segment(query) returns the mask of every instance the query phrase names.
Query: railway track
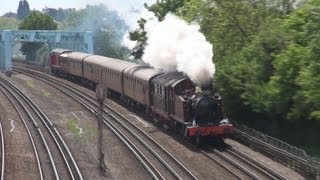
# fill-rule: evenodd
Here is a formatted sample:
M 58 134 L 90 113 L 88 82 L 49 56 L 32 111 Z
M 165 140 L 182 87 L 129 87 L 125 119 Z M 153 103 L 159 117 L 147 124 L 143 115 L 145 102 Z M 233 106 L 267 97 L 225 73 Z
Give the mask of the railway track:
M 0 123 L 0 128 L 1 144 L 1 170 L 0 179 L 3 180 L 4 178 L 5 161 L 5 154 L 4 141 L 4 137 L 3 130 L 1 122 Z
M 154 140 L 140 129 L 123 116 L 119 114 L 114 110 L 104 104 L 104 124 L 125 144 L 132 153 L 141 163 L 151 176 L 155 179 L 197 179 L 194 175 L 166 150 Z M 57 82 L 53 80 L 51 76 L 41 75 L 41 78 L 35 74 L 36 72 L 28 70 L 23 70 L 23 72 L 48 84 L 56 88 L 62 92 L 65 93 L 75 100 L 82 104 L 85 107 L 93 113 L 97 115 L 98 104 L 95 97 L 91 95 L 89 95 L 82 91 L 74 89 L 69 83 Z M 18 71 L 16 68 L 16 71 L 22 72 L 21 67 Z
M 245 154 L 231 147 L 230 146 L 227 150 L 227 153 L 232 154 L 232 156 L 237 156 L 237 158 L 241 161 L 242 161 L 249 166 L 250 166 L 258 172 L 264 177 L 268 179 L 277 179 L 284 180 L 287 178 L 283 176 L 275 171 L 271 169 L 265 165 L 257 161 Z
M 44 178 L 43 175 L 42 169 L 38 152 L 35 141 L 32 135 L 32 130 L 31 132 L 27 122 L 24 117 L 23 112 L 21 112 L 19 106 L 23 108 L 25 113 L 24 114 L 30 118 L 32 122 L 36 122 L 32 118 L 31 114 L 28 110 L 18 98 L 15 94 L 11 93 L 8 92 L 8 88 L 6 88 L 7 91 L 4 90 L 5 87 L 1 88 L 0 89 L 10 102 L 18 114 L 27 132 L 29 138 L 32 145 L 33 150 L 37 163 L 39 173 L 39 177 L 41 180 Z M 4 166 L 3 164 L 2 169 L 2 180 L 4 176 Z M 16 100 L 19 105 L 16 105 L 14 102 L 13 98 Z M 36 124 L 32 124 L 32 126 L 37 127 L 37 125 Z M 42 130 L 38 129 L 33 132 L 37 131 L 41 131 Z M 4 159 L 4 158 L 2 159 L 4 165 Z M 12 97 L 11 98 L 9 94 L 11 94 Z M 4 153 L 4 148 L 2 152 Z M 4 154 L 2 155 L 4 156 Z
M 232 174 L 238 179 L 274 179 L 274 180 L 278 179 L 285 180 L 286 178 L 278 173 L 272 170 L 266 166 L 256 161 L 250 157 L 237 150 L 232 148 L 233 147 L 227 147 L 226 149 L 220 150 L 209 148 L 210 149 L 201 150 L 201 152 L 207 156 L 210 159 L 222 165 L 225 169 Z
M 28 127 L 33 127 L 33 133 L 33 137 L 39 137 L 34 140 L 30 140 L 35 142 L 34 144 L 35 154 L 38 154 L 37 151 L 42 148 L 42 150 L 47 153 L 42 153 L 42 158 L 36 155 L 39 168 L 40 179 L 47 179 L 50 175 L 56 179 L 63 179 L 67 178 L 72 179 L 83 179 L 80 171 L 72 155 L 64 141 L 59 133 L 50 120 L 35 103 L 20 90 L 14 85 L 6 79 L 1 77 L 0 80 L 2 87 L 6 90 L 5 94 L 13 104 L 13 97 L 22 109 L 23 108 L 26 115 L 32 121 L 28 121 L 23 120 L 28 130 Z M 14 105 L 20 115 L 21 119 L 24 119 L 21 112 L 18 110 L 18 106 Z M 49 166 L 45 163 L 39 163 L 42 162 L 47 162 L 46 161 L 50 162 L 50 167 L 43 168 L 45 166 Z M 12 98 L 9 97 L 9 93 L 10 95 Z M 50 168 L 51 172 L 48 171 Z M 43 172 L 41 171 L 46 170 Z

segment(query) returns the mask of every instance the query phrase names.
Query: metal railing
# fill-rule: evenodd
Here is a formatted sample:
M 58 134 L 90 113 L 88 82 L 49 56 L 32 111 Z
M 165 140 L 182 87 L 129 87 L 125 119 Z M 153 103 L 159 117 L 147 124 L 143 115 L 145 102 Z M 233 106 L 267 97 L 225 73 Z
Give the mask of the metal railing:
M 285 142 L 271 136 L 262 133 L 246 126 L 238 123 L 234 122 L 236 128 L 236 132 L 235 136 L 243 140 L 250 145 L 257 147 L 256 143 L 257 144 L 262 147 L 267 147 L 264 145 L 272 146 L 279 150 L 285 151 L 285 155 L 281 154 L 274 153 L 273 155 L 278 157 L 280 161 L 288 166 L 293 167 L 293 169 L 297 169 L 311 175 L 320 176 L 320 163 L 311 157 L 303 150 L 293 146 Z M 270 154 L 271 152 L 265 149 L 266 153 Z M 261 151 L 265 151 L 262 148 Z

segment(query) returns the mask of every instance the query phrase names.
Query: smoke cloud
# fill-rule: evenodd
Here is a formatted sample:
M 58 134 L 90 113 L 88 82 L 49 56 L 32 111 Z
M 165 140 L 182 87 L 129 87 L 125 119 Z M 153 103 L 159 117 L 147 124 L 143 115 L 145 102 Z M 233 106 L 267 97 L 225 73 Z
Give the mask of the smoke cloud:
M 160 68 L 166 71 L 172 71 L 177 70 L 184 73 L 189 76 L 192 81 L 199 85 L 207 83 L 213 78 L 215 71 L 215 66 L 212 61 L 213 54 L 212 49 L 212 45 L 206 41 L 205 36 L 199 31 L 201 26 L 194 24 L 187 24 L 186 22 L 171 14 L 168 14 L 163 21 L 159 22 L 154 17 L 152 21 L 148 21 L 145 27 L 146 29 L 148 38 L 147 43 L 142 60 L 147 63 L 156 68 Z

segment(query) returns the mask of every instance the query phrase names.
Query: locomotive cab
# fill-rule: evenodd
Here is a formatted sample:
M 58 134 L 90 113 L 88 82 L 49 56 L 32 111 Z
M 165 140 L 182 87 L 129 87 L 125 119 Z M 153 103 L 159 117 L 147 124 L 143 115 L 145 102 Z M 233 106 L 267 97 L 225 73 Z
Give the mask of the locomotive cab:
M 50 61 L 51 73 L 55 75 L 59 73 L 61 69 L 60 58 L 61 58 L 60 56 L 66 53 L 71 53 L 71 50 L 65 49 L 55 49 L 50 52 Z

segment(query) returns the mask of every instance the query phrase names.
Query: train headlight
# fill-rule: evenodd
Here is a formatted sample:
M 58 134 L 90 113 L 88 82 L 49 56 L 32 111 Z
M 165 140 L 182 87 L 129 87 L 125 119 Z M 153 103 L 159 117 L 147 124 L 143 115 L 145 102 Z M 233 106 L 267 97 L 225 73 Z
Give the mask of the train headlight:
M 230 125 L 230 120 L 229 122 L 228 118 L 224 118 L 224 119 L 220 121 L 220 125 Z

